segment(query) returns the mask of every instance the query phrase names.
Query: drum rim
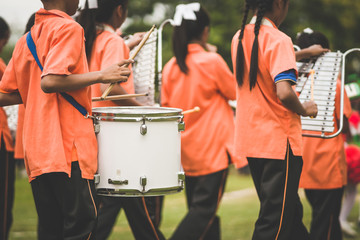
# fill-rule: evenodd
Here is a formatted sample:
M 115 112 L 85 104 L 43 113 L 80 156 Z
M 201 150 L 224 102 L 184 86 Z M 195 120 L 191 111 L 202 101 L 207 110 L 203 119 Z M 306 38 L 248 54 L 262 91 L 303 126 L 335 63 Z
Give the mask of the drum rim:
M 139 106 L 125 107 L 117 106 L 115 107 L 97 107 L 92 109 L 92 115 L 95 117 L 100 118 L 105 120 L 106 119 L 114 118 L 118 119 L 145 118 L 152 117 L 150 118 L 172 117 L 182 117 L 182 109 L 177 108 L 159 107 L 143 106 Z M 121 113 L 117 112 L 113 112 L 117 109 L 122 110 L 131 110 L 136 109 L 136 110 L 140 109 L 147 110 L 151 109 L 152 110 L 160 110 L 157 112 L 151 112 L 145 113 L 141 112 L 135 113 L 134 112 L 128 113 L 121 112 Z

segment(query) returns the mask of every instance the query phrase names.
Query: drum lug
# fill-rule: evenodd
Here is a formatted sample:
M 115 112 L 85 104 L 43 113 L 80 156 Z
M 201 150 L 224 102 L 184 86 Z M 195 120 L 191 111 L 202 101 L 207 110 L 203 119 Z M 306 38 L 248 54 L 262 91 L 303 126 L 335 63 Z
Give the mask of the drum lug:
M 145 192 L 145 187 L 147 183 L 147 179 L 144 175 L 143 177 L 140 177 L 140 183 L 142 187 L 143 187 L 142 192 Z
M 143 120 L 143 122 L 141 126 L 140 127 L 140 132 L 142 135 L 146 135 L 147 131 L 147 127 L 145 123 L 145 118 L 144 116 L 142 122 Z
M 185 180 L 185 176 L 184 172 L 179 172 L 178 175 L 178 180 L 179 184 L 183 187 L 184 182 Z
M 183 120 L 183 118 L 181 118 L 181 120 L 178 125 L 178 131 L 181 132 L 185 130 L 185 124 Z
M 122 180 L 124 181 L 120 180 L 116 180 L 108 179 L 108 183 L 110 184 L 119 185 L 128 185 L 128 180 Z
M 95 134 L 98 134 L 100 131 L 100 125 L 97 119 L 95 119 L 94 122 L 94 130 Z
M 100 183 L 100 174 L 95 174 L 94 177 L 94 183 L 96 184 Z

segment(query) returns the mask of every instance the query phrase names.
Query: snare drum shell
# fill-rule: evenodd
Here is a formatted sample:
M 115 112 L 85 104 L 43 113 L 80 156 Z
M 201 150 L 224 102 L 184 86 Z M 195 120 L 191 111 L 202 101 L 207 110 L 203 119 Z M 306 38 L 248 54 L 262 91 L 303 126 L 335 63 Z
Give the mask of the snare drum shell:
M 127 195 L 149 195 L 147 192 L 157 192 L 151 195 L 163 195 L 167 193 L 161 190 L 180 186 L 178 174 L 182 172 L 181 161 L 181 135 L 178 129 L 179 121 L 175 120 L 170 121 L 166 120 L 160 121 L 109 121 L 109 118 L 105 121 L 99 120 L 100 131 L 97 135 L 98 145 L 98 173 L 100 176 L 100 181 L 96 184 L 96 188 L 102 192 L 104 189 L 109 190 L 114 190 L 116 196 Z M 142 135 L 140 129 L 144 123 L 147 130 L 146 134 Z M 121 185 L 109 183 L 113 181 L 120 181 L 128 183 Z M 142 187 L 141 180 L 146 178 L 146 185 Z

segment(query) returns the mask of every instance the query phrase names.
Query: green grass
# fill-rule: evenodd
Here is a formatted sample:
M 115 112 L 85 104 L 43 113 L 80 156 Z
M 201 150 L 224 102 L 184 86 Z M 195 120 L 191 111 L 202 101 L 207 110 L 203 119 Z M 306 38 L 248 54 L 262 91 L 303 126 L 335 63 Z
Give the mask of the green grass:
M 255 192 L 253 188 L 251 177 L 237 174 L 236 171 L 232 170 L 228 179 L 224 197 L 221 203 L 218 213 L 221 218 L 222 240 L 246 240 L 251 239 L 254 223 L 257 217 L 259 207 L 259 203 Z M 37 217 L 30 186 L 26 178 L 22 178 L 18 176 L 16 183 L 15 203 L 13 211 L 14 215 L 14 220 L 10 235 L 10 239 L 23 240 L 36 240 Z M 167 238 L 171 236 L 177 225 L 186 213 L 186 205 L 184 192 L 172 195 L 165 196 L 164 208 L 161 225 L 161 230 Z M 117 222 L 109 239 L 112 240 L 132 240 L 133 238 L 124 213 L 122 212 L 118 217 Z M 300 193 L 304 207 L 304 223 L 309 226 L 311 219 L 309 204 L 304 198 L 302 189 Z M 350 216 L 350 221 L 357 222 L 358 204 L 356 204 Z M 360 228 L 359 230 L 359 236 L 353 240 L 360 240 Z M 351 238 L 343 238 L 347 240 Z

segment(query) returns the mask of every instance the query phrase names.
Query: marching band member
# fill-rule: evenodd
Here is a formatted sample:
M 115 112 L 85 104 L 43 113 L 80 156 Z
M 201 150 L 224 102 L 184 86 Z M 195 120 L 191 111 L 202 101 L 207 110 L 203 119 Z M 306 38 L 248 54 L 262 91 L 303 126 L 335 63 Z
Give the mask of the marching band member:
M 0 239 L 7 240 L 9 232 L 12 222 L 12 210 L 14 199 L 15 166 L 15 161 L 13 158 L 13 154 L 14 150 L 12 137 L 10 131 L 8 124 L 7 117 L 6 113 L 4 109 L 0 107 L 0 175 L 0 210 L 1 208 L 0 221 L 1 232 Z M 4 19 L 0 17 L 0 53 L 2 52 L 3 48 L 7 43 L 10 37 L 10 29 L 8 25 Z M 5 62 L 0 58 L 0 82 L 5 70 L 6 66 Z
M 105 68 L 111 65 L 118 60 L 128 59 L 130 50 L 121 37 L 116 34 L 116 30 L 123 24 L 127 16 L 127 10 L 128 0 L 103 0 L 99 1 L 95 0 L 89 0 L 85 2 L 86 9 L 82 10 L 78 19 L 78 22 L 83 26 L 85 33 L 86 42 L 85 42 L 87 58 L 89 63 L 89 71 L 97 71 Z M 116 84 L 109 95 L 119 95 L 131 93 L 135 93 L 132 73 L 127 82 Z M 132 98 L 130 99 L 111 101 L 101 101 L 93 103 L 93 107 L 102 107 L 117 106 L 121 105 L 126 106 L 132 105 L 133 106 L 142 105 Z M 96 84 L 92 86 L 92 97 L 100 97 L 108 86 L 105 84 Z M 138 38 L 138 44 L 142 38 Z
M 243 22 L 241 28 L 235 35 L 232 42 L 232 58 L 238 84 L 235 140 L 236 154 L 242 161 L 247 159 L 255 186 L 260 202 L 260 211 L 255 226 L 252 239 L 256 240 L 265 239 L 304 240 L 309 239 L 309 235 L 302 221 L 302 207 L 298 193 L 298 186 L 302 167 L 301 130 L 300 116 L 317 116 L 317 105 L 312 101 L 301 104 L 292 86 L 297 82 L 297 70 L 293 45 L 290 38 L 278 30 L 278 26 L 285 20 L 290 0 L 246 0 Z M 248 15 L 250 10 L 256 11 L 250 23 L 246 25 Z
M 235 99 L 235 81 L 231 72 L 222 57 L 218 54 L 209 50 L 215 48 L 207 44 L 209 33 L 210 19 L 207 13 L 199 3 L 190 4 L 177 6 L 174 20 L 175 26 L 173 36 L 173 51 L 175 56 L 163 68 L 163 78 L 161 94 L 161 102 L 163 107 L 174 107 L 184 109 L 190 109 L 196 106 L 200 107 L 200 112 L 185 115 L 184 119 L 186 126 L 186 131 L 181 134 L 181 160 L 186 175 L 185 184 L 188 212 L 176 229 L 170 239 L 220 239 L 220 220 L 216 213 L 224 190 L 229 164 L 232 160 L 234 121 L 233 112 L 227 100 Z
M 90 71 L 98 71 L 107 67 L 121 60 L 129 58 L 129 48 L 121 37 L 116 32 L 126 19 L 128 8 L 128 0 L 90 0 L 85 3 L 85 8 L 80 15 L 78 21 L 84 28 L 86 41 L 85 45 Z M 97 239 L 107 239 L 111 233 L 112 229 L 115 224 L 119 212 L 124 209 L 126 215 L 133 234 L 136 239 L 165 239 L 158 227 L 159 218 L 156 214 L 159 207 L 157 203 L 157 197 L 117 197 L 99 196 L 99 213 L 97 231 Z M 120 95 L 135 92 L 132 75 L 130 75 L 129 80 L 124 83 L 116 84 L 112 90 L 111 95 Z M 125 99 L 127 100 L 107 101 L 101 101 L 93 104 L 94 107 L 100 107 L 142 105 L 134 99 Z M 108 85 L 104 84 L 97 84 L 92 86 L 92 97 L 100 97 Z M 138 37 L 137 45 L 142 39 L 142 37 Z
M 310 239 L 315 240 L 327 239 L 342 240 L 342 234 L 339 219 L 342 198 L 347 179 L 346 170 L 346 162 L 344 146 L 344 140 L 341 133 L 338 136 L 328 139 L 309 137 L 303 137 L 303 159 L 304 163 L 300 181 L 300 187 L 305 189 L 305 195 L 311 206 L 312 212 L 312 218 L 310 230 Z M 302 32 L 297 38 L 297 44 L 301 49 L 310 47 L 315 44 L 321 45 L 324 49 L 329 49 L 329 41 L 322 33 L 311 31 L 309 32 Z M 338 80 L 336 89 L 334 119 L 336 119 L 335 124 L 334 133 L 338 131 L 340 115 L 340 101 L 341 81 Z M 352 112 L 350 101 L 344 91 L 344 122 L 346 122 Z
M 122 61 L 104 70 L 89 73 L 85 52 L 83 28 L 69 16 L 74 14 L 78 6 L 79 0 L 42 0 L 43 6 L 36 14 L 35 23 L 30 32 L 24 36 L 17 42 L 12 57 L 0 83 L 0 106 L 24 103 L 25 108 L 24 127 L 24 145 L 25 163 L 32 189 L 38 216 L 38 239 L 42 240 L 55 239 L 95 239 L 93 232 L 96 226 L 97 216 L 97 208 L 95 200 L 94 175 L 97 169 L 97 144 L 92 120 L 86 117 L 91 111 L 90 85 L 97 83 L 108 83 L 126 81 L 130 73 L 129 69 L 122 66 L 133 61 Z

